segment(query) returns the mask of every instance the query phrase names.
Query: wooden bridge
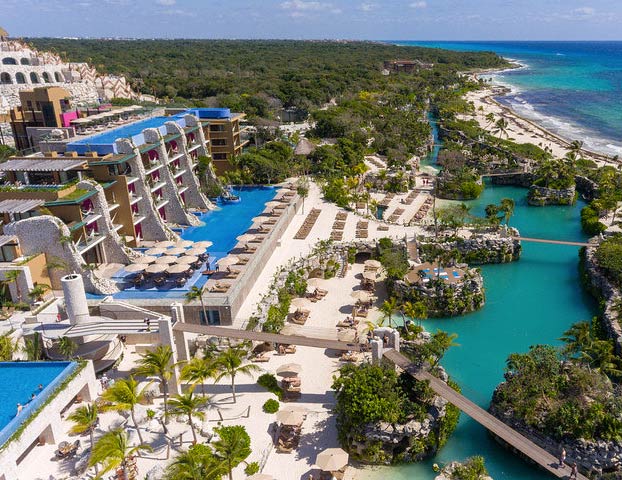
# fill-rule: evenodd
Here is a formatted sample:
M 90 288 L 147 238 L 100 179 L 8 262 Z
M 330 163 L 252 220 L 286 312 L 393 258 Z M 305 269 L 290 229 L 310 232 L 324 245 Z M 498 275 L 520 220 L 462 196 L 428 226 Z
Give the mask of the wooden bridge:
M 587 247 L 597 247 L 598 243 L 577 242 L 571 241 L 567 241 L 546 239 L 518 236 L 513 236 L 509 238 L 516 240 L 530 242 L 551 244 L 572 246 Z
M 454 405 L 477 422 L 557 478 L 568 478 L 570 471 L 568 466 L 562 469 L 557 468 L 558 459 L 554 456 L 514 430 L 510 427 L 440 380 L 427 372 L 416 368 L 407 357 L 394 350 L 385 350 L 384 357 L 420 381 L 428 382 L 431 388 L 440 396 Z M 178 322 L 173 327 L 173 331 L 209 335 L 237 339 L 330 349 L 340 351 L 361 351 L 361 345 L 357 343 L 349 343 L 332 340 L 306 337 L 301 335 L 286 335 L 242 330 L 225 327 L 197 325 Z M 586 476 L 578 475 L 579 480 L 588 480 Z
M 479 175 L 482 177 L 497 177 L 513 175 L 525 174 L 527 172 L 524 170 L 519 170 L 519 171 L 500 173 L 490 173 L 486 174 L 486 173 Z

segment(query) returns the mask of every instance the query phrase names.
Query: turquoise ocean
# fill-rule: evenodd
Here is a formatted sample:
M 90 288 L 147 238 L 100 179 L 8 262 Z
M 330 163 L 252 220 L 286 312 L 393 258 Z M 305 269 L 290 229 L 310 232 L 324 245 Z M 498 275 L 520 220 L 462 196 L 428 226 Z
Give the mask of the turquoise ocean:
M 493 51 L 506 58 L 518 61 L 524 68 L 489 75 L 495 83 L 508 86 L 513 92 L 497 99 L 510 107 L 520 115 L 533 120 L 562 137 L 571 140 L 579 139 L 584 141 L 586 148 L 610 155 L 622 155 L 622 42 L 391 42 L 404 45 L 413 45 L 464 51 Z
M 457 346 L 450 350 L 442 362 L 446 370 L 460 385 L 464 394 L 484 408 L 488 407 L 494 388 L 502 381 L 506 359 L 510 353 L 527 351 L 532 344 L 559 344 L 561 335 L 573 323 L 589 319 L 598 313 L 596 304 L 583 290 L 579 283 L 577 247 L 524 243 L 522 257 L 517 263 L 483 266 L 487 303 L 480 311 L 462 317 L 426 320 L 423 325 L 430 331 L 441 329 L 458 334 Z M 488 50 L 516 60 L 529 67 L 497 75 L 495 80 L 511 86 L 513 93 L 499 100 L 566 138 L 583 140 L 589 148 L 613 155 L 622 147 L 622 43 L 485 42 L 481 43 L 393 42 L 459 50 Z M 484 456 L 491 476 L 497 480 L 547 479 L 552 477 L 496 444 L 483 428 L 463 414 L 456 432 L 435 458 L 423 463 L 374 469 L 361 477 L 379 480 L 434 479 L 432 466 L 477 455 Z M 481 197 L 470 203 L 473 212 L 482 214 L 486 205 L 511 196 L 516 202 L 515 213 L 510 222 L 525 236 L 566 240 L 585 241 L 579 222 L 582 202 L 566 207 L 529 207 L 526 202 L 526 189 L 488 185 Z M 434 155 L 426 161 L 434 163 Z

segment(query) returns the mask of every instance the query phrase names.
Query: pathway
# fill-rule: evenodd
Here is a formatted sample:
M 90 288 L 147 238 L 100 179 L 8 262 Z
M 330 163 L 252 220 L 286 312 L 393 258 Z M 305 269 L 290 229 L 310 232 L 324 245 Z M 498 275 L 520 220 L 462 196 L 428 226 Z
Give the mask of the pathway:
M 573 246 L 588 247 L 598 247 L 598 243 L 577 242 L 571 241 L 567 241 L 547 239 L 534 238 L 530 237 L 516 236 L 512 236 L 511 238 L 516 240 L 529 242 L 542 243 L 561 245 Z

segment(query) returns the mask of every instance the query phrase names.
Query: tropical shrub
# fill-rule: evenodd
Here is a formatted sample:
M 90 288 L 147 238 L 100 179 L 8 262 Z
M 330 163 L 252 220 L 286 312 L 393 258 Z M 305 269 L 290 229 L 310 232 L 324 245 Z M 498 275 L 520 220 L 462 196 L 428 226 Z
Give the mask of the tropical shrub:
M 280 406 L 278 401 L 273 399 L 269 399 L 264 403 L 262 408 L 265 413 L 269 413 L 270 414 L 275 413 L 279 410 L 279 406 Z
M 270 392 L 276 395 L 280 400 L 283 396 L 283 392 L 278 383 L 278 381 L 274 375 L 269 373 L 265 373 L 260 376 L 257 380 L 258 384 Z

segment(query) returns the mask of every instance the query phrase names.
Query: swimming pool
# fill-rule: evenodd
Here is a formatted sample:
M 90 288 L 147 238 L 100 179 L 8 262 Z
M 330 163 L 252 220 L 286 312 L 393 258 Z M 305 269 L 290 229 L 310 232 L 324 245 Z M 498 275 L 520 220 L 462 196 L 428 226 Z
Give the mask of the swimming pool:
M 262 213 L 265 208 L 265 203 L 273 199 L 277 192 L 277 188 L 271 187 L 259 186 L 255 187 L 243 187 L 232 190 L 234 194 L 240 197 L 240 202 L 219 205 L 216 210 L 212 210 L 199 216 L 202 225 L 185 229 L 179 234 L 183 240 L 197 241 L 207 240 L 214 243 L 208 250 L 210 257 L 210 264 L 227 255 L 237 244 L 236 238 L 246 232 L 253 223 L 252 219 Z M 209 278 L 198 271 L 182 288 L 158 289 L 154 288 L 141 290 L 132 287 L 112 295 L 116 299 L 131 299 L 144 298 L 148 299 L 171 298 L 182 298 L 192 286 L 202 287 Z M 88 298 L 101 298 L 101 296 L 88 295 Z
M 32 412 L 39 408 L 54 391 L 77 367 L 77 363 L 73 362 L 0 362 L 0 446 L 3 445 L 24 420 L 28 418 Z M 22 412 L 16 417 L 18 402 L 24 406 Z M 32 393 L 36 394 L 34 400 L 30 401 Z M 39 390 L 40 384 L 43 388 Z

